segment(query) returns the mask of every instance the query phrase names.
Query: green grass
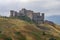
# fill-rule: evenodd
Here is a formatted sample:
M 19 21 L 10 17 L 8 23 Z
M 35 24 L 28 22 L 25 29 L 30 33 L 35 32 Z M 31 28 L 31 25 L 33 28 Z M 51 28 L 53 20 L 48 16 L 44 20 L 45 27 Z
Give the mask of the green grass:
M 30 33 L 36 37 L 36 40 L 40 40 L 40 35 L 38 33 L 32 32 Z
M 19 32 L 15 32 L 16 37 L 17 35 L 18 40 L 26 40 L 26 37 L 21 34 L 23 33 Z
M 2 32 L 0 33 L 0 38 L 6 39 L 5 40 L 13 40 L 14 39 L 14 40 L 27 40 L 27 38 L 28 38 L 28 40 L 44 40 L 45 37 L 47 39 L 47 38 L 51 38 L 52 36 L 53 35 L 54 38 L 56 38 L 57 40 L 60 40 L 60 37 L 56 37 L 52 34 L 47 32 L 51 30 L 46 31 L 46 35 L 43 35 L 43 32 L 45 32 L 45 31 L 41 30 L 30 19 L 27 18 L 26 20 L 26 17 L 22 19 L 16 18 L 13 17 L 13 18 L 7 18 L 8 17 L 4 18 L 2 17 L 2 18 L 0 18 L 0 31 Z M 49 26 L 49 25 L 45 25 L 43 27 L 51 29 Z M 55 31 L 51 31 L 55 33 Z M 30 23 L 31 21 L 32 23 Z M 46 27 L 45 27 L 46 26 Z M 28 37 L 27 37 L 28 36 Z

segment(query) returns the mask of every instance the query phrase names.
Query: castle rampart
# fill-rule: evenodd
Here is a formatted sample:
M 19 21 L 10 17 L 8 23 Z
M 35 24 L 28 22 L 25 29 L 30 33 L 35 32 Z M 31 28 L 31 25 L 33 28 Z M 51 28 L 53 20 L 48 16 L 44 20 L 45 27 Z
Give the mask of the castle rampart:
M 38 13 L 40 12 L 36 13 L 30 10 L 23 9 L 19 11 L 19 12 L 11 10 L 10 13 L 10 17 L 22 16 L 27 16 L 32 20 L 36 22 L 38 24 L 44 23 L 44 13 Z

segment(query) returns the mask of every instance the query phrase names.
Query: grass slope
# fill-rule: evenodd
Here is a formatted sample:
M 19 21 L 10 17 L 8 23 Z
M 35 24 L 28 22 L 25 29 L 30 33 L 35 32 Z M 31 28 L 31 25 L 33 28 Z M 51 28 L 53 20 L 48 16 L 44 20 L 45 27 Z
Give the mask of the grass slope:
M 13 19 L 13 18 L 0 18 L 0 40 L 49 40 L 49 38 L 53 37 L 56 38 L 57 40 L 60 40 L 60 38 L 59 38 L 59 33 L 58 32 L 56 32 L 56 30 L 54 30 L 52 27 L 50 27 L 50 25 L 44 24 L 39 26 L 43 26 L 43 28 L 48 28 L 47 31 L 44 30 L 42 30 L 39 28 L 34 24 L 33 23 L 30 24 L 30 23 L 27 22 L 19 19 L 15 19 L 15 18 Z M 43 33 L 45 33 L 43 34 Z M 54 35 L 54 34 L 56 34 Z M 53 31 L 52 30 L 53 30 Z M 45 35 L 44 34 L 45 34 Z M 56 36 L 55 36 L 56 35 Z

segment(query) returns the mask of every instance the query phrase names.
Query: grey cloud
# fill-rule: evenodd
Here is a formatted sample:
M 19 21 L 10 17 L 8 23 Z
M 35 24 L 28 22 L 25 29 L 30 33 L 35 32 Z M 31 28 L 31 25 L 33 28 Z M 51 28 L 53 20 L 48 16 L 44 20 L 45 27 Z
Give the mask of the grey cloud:
M 43 0 L 42 1 L 38 1 L 30 2 L 26 4 L 25 4 L 18 2 L 13 2 L 6 4 L 0 4 L 0 14 L 5 15 L 9 15 L 9 11 L 12 10 L 17 10 L 17 11 L 21 9 L 22 8 L 24 8 L 36 11 L 37 12 L 43 12 L 47 15 L 45 16 L 50 15 L 56 15 L 56 14 L 60 15 L 60 2 L 59 4 L 60 1 L 58 0 L 53 1 L 55 0 L 44 0 L 46 1 Z M 55 3 L 56 1 L 56 5 Z

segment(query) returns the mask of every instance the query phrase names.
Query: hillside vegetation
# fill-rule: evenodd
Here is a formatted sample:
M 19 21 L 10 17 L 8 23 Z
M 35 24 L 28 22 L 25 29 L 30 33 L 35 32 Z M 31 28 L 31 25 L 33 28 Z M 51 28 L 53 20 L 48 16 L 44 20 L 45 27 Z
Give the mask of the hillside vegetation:
M 57 40 L 60 40 L 60 31 L 59 33 L 60 28 L 56 27 L 54 27 L 46 23 L 47 24 L 41 24 L 38 26 L 33 23 L 30 23 L 26 21 L 14 18 L 6 18 L 0 17 L 0 40 L 48 40 L 53 38 Z M 56 24 L 56 26 L 57 26 L 57 25 Z

